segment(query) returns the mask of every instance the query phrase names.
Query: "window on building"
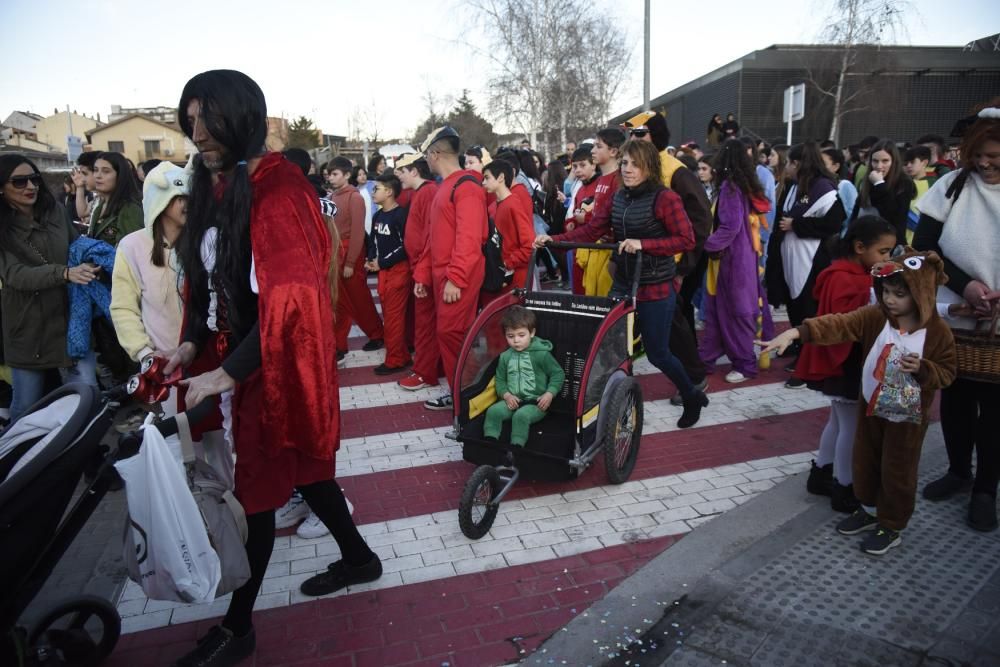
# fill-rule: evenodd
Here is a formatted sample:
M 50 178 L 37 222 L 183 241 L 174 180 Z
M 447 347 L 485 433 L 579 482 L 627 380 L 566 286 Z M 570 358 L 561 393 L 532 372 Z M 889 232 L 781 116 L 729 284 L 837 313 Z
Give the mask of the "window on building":
M 123 141 L 108 141 L 108 152 L 114 152 L 124 154 L 125 149 Z
M 152 158 L 158 156 L 160 153 L 160 140 L 144 140 L 144 150 L 147 158 Z

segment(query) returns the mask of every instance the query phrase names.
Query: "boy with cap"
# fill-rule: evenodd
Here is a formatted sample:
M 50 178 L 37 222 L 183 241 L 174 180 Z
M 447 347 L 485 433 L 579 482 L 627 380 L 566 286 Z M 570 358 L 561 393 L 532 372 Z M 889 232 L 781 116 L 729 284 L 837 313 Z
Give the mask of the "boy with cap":
M 459 165 L 459 135 L 452 127 L 446 125 L 431 132 L 421 147 L 431 171 L 442 178 L 430 209 L 429 250 L 421 258 L 415 272 L 414 294 L 419 299 L 434 298 L 436 313 L 436 331 L 446 378 L 452 391 L 461 344 L 476 315 L 479 293 L 484 278 L 485 264 L 482 248 L 488 233 L 485 195 L 477 172 L 461 169 Z M 452 397 L 450 393 L 425 402 L 425 408 L 433 410 L 452 410 Z
M 429 248 L 430 209 L 438 188 L 422 153 L 403 155 L 397 163 L 400 180 L 406 191 L 412 192 L 404 234 L 404 248 L 409 261 L 411 279 L 416 282 L 416 269 Z M 413 374 L 397 382 L 400 387 L 412 391 L 437 385 L 440 374 L 440 351 L 436 336 L 436 317 L 435 300 L 429 298 L 413 299 L 414 341 Z

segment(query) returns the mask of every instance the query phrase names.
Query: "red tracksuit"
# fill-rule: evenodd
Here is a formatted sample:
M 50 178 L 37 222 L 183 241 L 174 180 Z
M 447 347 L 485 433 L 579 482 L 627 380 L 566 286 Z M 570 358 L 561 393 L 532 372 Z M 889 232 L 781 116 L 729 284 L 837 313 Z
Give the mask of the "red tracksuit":
M 429 297 L 420 299 L 412 298 L 414 314 L 414 359 L 413 372 L 430 384 L 435 384 L 440 376 L 440 349 L 436 339 L 435 299 Z M 408 214 L 404 237 L 404 246 L 414 279 L 417 267 L 424 255 L 428 254 L 429 244 L 430 211 L 438 186 L 434 181 L 426 181 L 413 193 L 408 210 Z M 432 284 L 427 282 L 428 287 Z
M 506 266 L 514 271 L 512 284 L 507 291 L 516 287 L 523 287 L 528 274 L 528 266 L 531 256 L 535 234 L 532 213 L 526 213 L 522 206 L 518 206 L 512 194 L 498 203 L 494 223 L 503 240 L 503 259 Z
M 346 185 L 333 194 L 332 198 L 338 209 L 335 222 L 341 241 L 341 248 L 338 265 L 341 269 L 338 273 L 338 295 L 336 311 L 336 330 L 337 350 L 345 353 L 348 349 L 348 337 L 352 322 L 356 322 L 370 340 L 380 340 L 384 338 L 383 326 L 367 283 L 367 273 L 364 268 L 365 256 L 365 203 L 355 186 Z M 344 266 L 354 266 L 354 272 L 351 278 L 345 279 L 342 272 Z
M 485 262 L 482 250 L 488 231 L 485 192 L 477 183 L 465 182 L 456 188 L 456 184 L 461 177 L 467 175 L 479 178 L 478 173 L 470 170 L 458 170 L 446 178 L 440 185 L 432 203 L 430 212 L 429 251 L 423 255 L 415 272 L 416 282 L 431 286 L 428 297 L 435 299 L 436 315 L 436 332 L 445 374 L 450 387 L 454 381 L 458 358 L 464 339 L 475 319 L 480 289 L 484 278 Z M 444 288 L 448 280 L 461 290 L 460 300 L 450 304 L 443 301 Z
M 409 364 L 411 360 L 406 344 L 405 335 L 407 302 L 412 289 L 409 265 L 406 257 L 403 239 L 408 209 L 397 206 L 391 210 L 380 210 L 374 214 L 368 252 L 368 260 L 377 260 L 379 266 L 378 277 L 378 292 L 381 304 L 384 324 L 386 353 L 384 365 L 390 368 L 400 368 Z

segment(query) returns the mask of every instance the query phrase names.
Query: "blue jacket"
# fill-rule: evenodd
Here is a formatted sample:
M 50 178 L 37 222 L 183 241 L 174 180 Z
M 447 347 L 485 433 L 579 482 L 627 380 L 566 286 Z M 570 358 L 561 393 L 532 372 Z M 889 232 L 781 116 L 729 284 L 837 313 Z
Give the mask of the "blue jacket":
M 69 316 L 67 336 L 67 352 L 72 359 L 82 359 L 91 348 L 91 322 L 101 315 L 110 321 L 111 280 L 115 259 L 115 249 L 106 242 L 91 238 L 80 236 L 69 247 L 67 266 L 73 267 L 87 262 L 97 264 L 102 270 L 98 278 L 87 285 L 69 284 Z

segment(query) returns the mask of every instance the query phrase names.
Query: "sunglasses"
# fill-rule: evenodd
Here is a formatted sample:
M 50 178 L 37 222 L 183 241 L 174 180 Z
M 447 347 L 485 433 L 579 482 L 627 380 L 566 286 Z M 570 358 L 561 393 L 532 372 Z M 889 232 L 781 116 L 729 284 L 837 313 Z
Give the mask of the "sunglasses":
M 633 128 L 629 130 L 630 135 L 632 136 L 641 138 L 646 136 L 649 131 L 647 128 Z
M 8 182 L 12 187 L 18 190 L 22 190 L 26 188 L 30 182 L 37 188 L 41 187 L 43 183 L 43 179 L 41 175 L 37 173 L 29 176 L 18 176 L 10 178 Z

